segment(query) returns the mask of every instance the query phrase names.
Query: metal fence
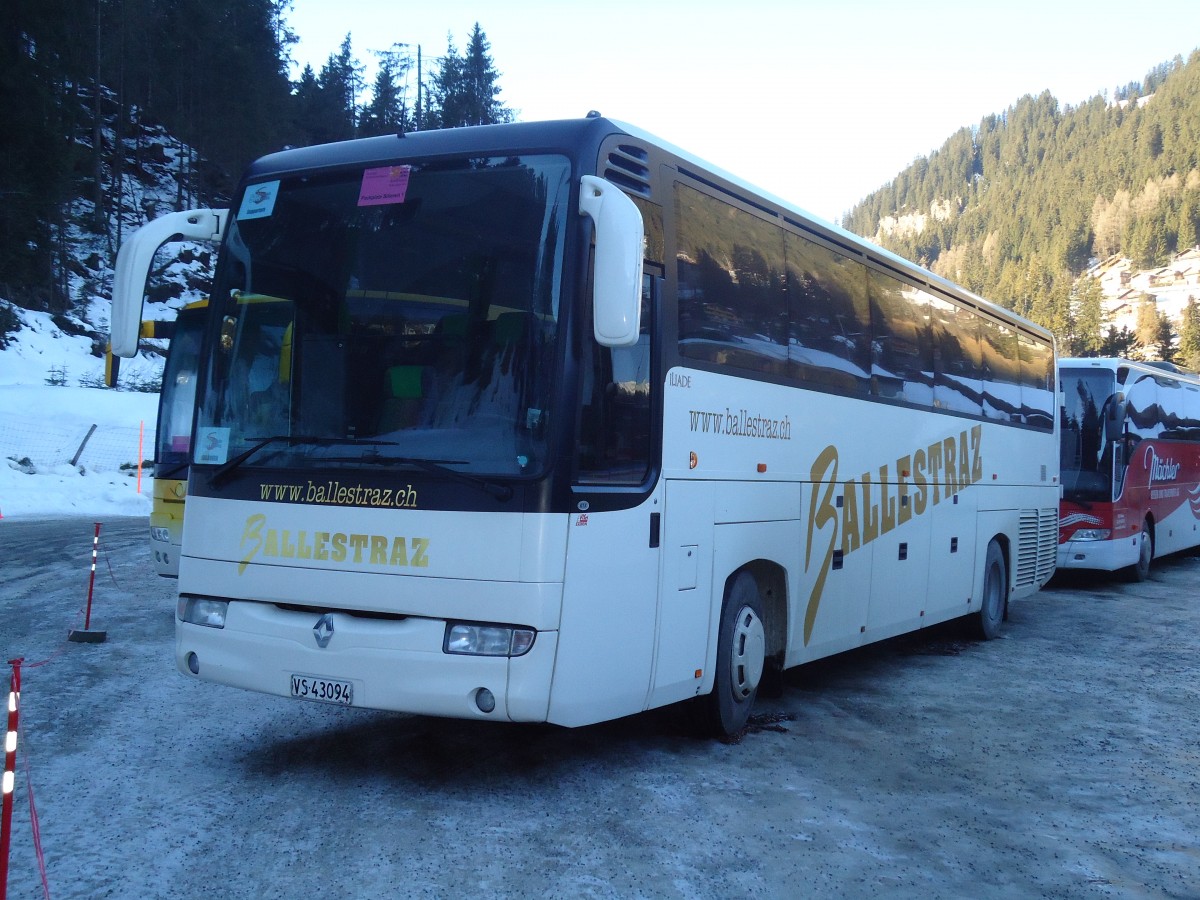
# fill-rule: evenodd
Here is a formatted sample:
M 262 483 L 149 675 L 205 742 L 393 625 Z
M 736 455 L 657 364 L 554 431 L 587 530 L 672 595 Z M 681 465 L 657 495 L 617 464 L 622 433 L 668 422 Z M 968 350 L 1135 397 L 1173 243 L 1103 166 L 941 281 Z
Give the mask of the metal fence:
M 67 463 L 80 466 L 88 471 L 105 472 L 136 468 L 139 454 L 139 438 L 141 434 L 143 460 L 153 457 L 152 437 L 137 426 L 59 424 L 31 416 L 12 415 L 6 412 L 0 419 L 0 459 L 15 459 L 19 462 L 27 460 L 37 471 Z

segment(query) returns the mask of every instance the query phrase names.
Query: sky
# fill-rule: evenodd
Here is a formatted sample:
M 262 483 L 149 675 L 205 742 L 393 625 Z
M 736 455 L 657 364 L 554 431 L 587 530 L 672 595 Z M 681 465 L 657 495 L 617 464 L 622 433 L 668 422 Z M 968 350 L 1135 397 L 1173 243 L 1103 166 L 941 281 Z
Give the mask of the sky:
M 295 79 L 306 62 L 318 71 L 350 32 L 354 55 L 366 65 L 395 42 L 421 47 L 424 59 L 444 56 L 449 36 L 461 53 L 476 21 L 486 34 L 500 78 L 501 100 L 524 121 L 582 117 L 590 110 L 638 126 L 826 220 L 836 220 L 918 157 L 926 156 L 959 129 L 1012 106 L 1021 96 L 1049 90 L 1063 105 L 1078 105 L 1093 96 L 1144 78 L 1150 68 L 1199 48 L 1193 0 L 1159 0 L 1146 15 L 1125 1 L 1017 0 L 1002 3 L 767 0 L 721 3 L 710 0 L 610 0 L 602 4 L 570 4 L 557 0 L 512 0 L 503 4 L 442 0 L 436 3 L 407 3 L 396 0 L 294 0 L 286 19 L 299 41 L 292 49 Z

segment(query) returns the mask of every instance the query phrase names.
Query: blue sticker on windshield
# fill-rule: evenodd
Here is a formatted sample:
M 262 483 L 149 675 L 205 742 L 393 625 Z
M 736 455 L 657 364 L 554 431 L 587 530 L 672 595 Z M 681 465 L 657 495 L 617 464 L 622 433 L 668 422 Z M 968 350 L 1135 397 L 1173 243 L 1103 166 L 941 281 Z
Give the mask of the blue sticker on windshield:
M 247 189 L 237 216 L 238 220 L 243 220 L 270 217 L 273 212 L 281 181 L 276 180 L 255 185 L 250 185 Z

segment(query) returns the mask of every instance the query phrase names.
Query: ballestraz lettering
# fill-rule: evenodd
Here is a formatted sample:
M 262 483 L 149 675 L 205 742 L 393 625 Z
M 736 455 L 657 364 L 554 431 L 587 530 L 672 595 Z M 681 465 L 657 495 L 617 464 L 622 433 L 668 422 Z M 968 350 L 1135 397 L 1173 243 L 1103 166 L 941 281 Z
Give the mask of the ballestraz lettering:
M 260 485 L 260 499 L 266 501 L 301 502 L 333 505 L 414 509 L 418 506 L 417 492 L 410 483 L 399 489 L 365 487 L 361 485 L 344 485 L 339 481 L 309 482 L 305 485 L 266 483 Z
M 804 643 L 810 640 L 825 583 L 836 548 L 848 555 L 982 479 L 981 435 L 983 426 L 977 426 L 898 458 L 893 467 L 886 463 L 878 467 L 878 479 L 871 470 L 844 482 L 843 502 L 839 509 L 834 495 L 839 486 L 838 473 L 839 456 L 837 446 L 830 445 L 817 456 L 811 472 L 812 491 L 809 507 L 805 567 L 808 572 L 812 562 L 814 534 L 833 524 L 806 611 L 804 626 Z M 878 501 L 874 497 L 873 484 L 879 484 Z
M 390 536 L 356 533 L 291 531 L 266 527 L 266 515 L 258 514 L 248 517 L 240 545 L 244 552 L 239 565 L 239 574 L 243 573 L 247 565 L 258 557 L 291 560 L 330 561 L 336 563 L 348 562 L 386 568 L 424 568 L 429 566 L 429 539 L 421 537 Z

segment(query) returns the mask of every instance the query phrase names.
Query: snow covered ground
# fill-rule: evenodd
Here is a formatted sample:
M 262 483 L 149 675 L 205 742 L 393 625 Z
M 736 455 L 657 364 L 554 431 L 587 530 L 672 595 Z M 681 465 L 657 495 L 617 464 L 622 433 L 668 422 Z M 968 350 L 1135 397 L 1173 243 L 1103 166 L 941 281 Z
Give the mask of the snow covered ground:
M 0 514 L 4 519 L 61 515 L 110 516 L 149 515 L 153 482 L 148 471 L 141 472 L 139 493 L 137 461 L 152 458 L 158 394 L 79 386 L 80 379 L 89 384 L 102 383 L 105 360 L 92 356 L 89 338 L 64 334 L 55 326 L 47 314 L 17 309 L 22 324 L 9 347 L 0 351 Z M 152 381 L 161 377 L 161 359 L 138 357 L 121 371 Z M 66 381 L 62 386 L 48 385 L 47 379 Z

